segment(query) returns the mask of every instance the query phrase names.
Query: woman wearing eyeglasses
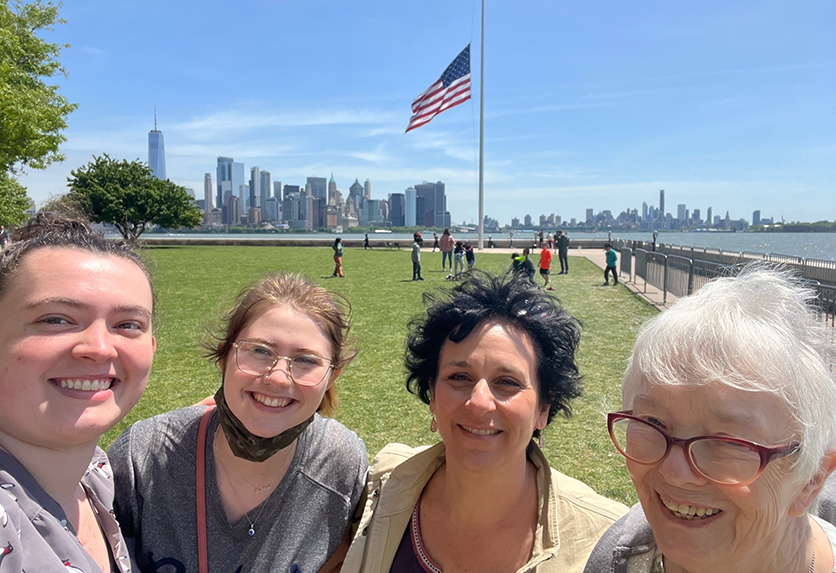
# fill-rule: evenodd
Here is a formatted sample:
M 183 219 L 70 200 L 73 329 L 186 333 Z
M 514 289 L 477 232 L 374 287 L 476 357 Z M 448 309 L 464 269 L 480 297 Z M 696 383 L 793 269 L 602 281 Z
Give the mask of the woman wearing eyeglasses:
M 347 341 L 349 322 L 347 309 L 324 289 L 298 276 L 284 274 L 271 276 L 242 293 L 239 304 L 226 316 L 223 335 L 209 354 L 222 370 L 222 385 L 215 396 L 216 408 L 190 407 L 135 423 L 109 449 L 116 475 L 117 491 L 115 508 L 140 571 L 281 572 L 306 573 L 329 569 L 340 562 L 347 545 L 348 524 L 361 496 L 367 469 L 367 456 L 361 439 L 335 421 L 318 415 L 332 412 L 336 396 L 334 383 L 342 368 L 354 357 Z
M 836 382 L 832 368 L 836 358 L 832 332 L 814 317 L 809 305 L 815 293 L 795 284 L 789 276 L 758 267 L 745 269 L 735 278 L 719 278 L 647 323 L 638 336 L 622 387 L 623 411 L 607 416 L 614 447 L 624 456 L 640 502 L 606 532 L 590 557 L 585 572 L 627 573 L 664 572 L 806 573 L 834 571 L 835 527 L 807 513 L 836 463 Z

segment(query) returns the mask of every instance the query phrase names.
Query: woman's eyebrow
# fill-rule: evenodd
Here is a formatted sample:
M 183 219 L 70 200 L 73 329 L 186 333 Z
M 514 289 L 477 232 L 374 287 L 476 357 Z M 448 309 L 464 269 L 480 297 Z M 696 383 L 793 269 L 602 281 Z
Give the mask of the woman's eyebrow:
M 85 310 L 90 308 L 89 304 L 69 298 L 61 297 L 49 297 L 29 302 L 25 306 L 26 309 L 35 309 L 46 306 L 53 305 L 63 306 L 72 308 Z M 113 309 L 119 313 L 139 314 L 148 319 L 152 317 L 151 311 L 142 305 L 121 305 Z

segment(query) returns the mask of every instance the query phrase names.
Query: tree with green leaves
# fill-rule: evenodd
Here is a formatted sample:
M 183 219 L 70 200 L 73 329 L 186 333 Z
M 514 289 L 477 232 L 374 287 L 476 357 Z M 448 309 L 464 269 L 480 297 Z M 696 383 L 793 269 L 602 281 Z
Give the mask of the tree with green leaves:
M 49 77 L 66 74 L 58 60 L 61 49 L 68 46 L 45 41 L 40 35 L 44 31 L 51 31 L 54 24 L 63 22 L 58 15 L 58 5 L 38 0 L 28 3 L 4 0 L 0 8 L 0 223 L 18 224 L 25 219 L 24 211 L 28 205 L 20 199 L 25 197 L 25 189 L 17 183 L 16 176 L 26 168 L 43 169 L 53 162 L 64 160 L 57 148 L 67 139 L 61 133 L 67 126 L 66 118 L 77 106 L 58 93 L 58 86 L 48 84 Z
M 5 173 L 0 172 L 0 225 L 7 227 L 15 227 L 25 222 L 27 217 L 26 212 L 30 205 L 30 201 L 27 196 L 25 188 L 21 185 L 12 177 Z
M 151 224 L 167 228 L 187 227 L 191 229 L 201 223 L 202 213 L 194 200 L 183 187 L 166 180 L 160 180 L 154 177 L 148 165 L 140 161 L 115 160 L 105 154 L 99 157 L 94 157 L 92 162 L 73 171 L 68 179 L 69 192 L 64 199 L 68 204 L 88 217 L 93 222 L 113 224 L 127 241 L 135 241 Z

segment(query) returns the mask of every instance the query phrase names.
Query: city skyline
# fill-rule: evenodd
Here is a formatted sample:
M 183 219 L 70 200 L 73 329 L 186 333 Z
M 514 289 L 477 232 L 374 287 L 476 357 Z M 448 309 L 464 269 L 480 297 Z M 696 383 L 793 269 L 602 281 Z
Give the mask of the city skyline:
M 835 110 L 834 5 L 815 1 L 799 6 L 778 5 L 754 13 L 741 4 L 713 1 L 693 7 L 653 2 L 637 9 L 613 4 L 606 12 L 584 5 L 559 7 L 541 0 L 523 6 L 487 5 L 485 214 L 494 218 L 558 211 L 565 218 L 583 218 L 586 209 L 621 211 L 664 189 L 686 203 L 730 210 L 732 218 L 750 218 L 754 209 L 780 220 L 836 219 Z M 469 40 L 478 46 L 478 19 L 471 6 L 431 0 L 422 14 L 412 14 L 408 7 L 373 0 L 361 9 L 335 2 L 266 5 L 246 2 L 236 10 L 220 11 L 221 4 L 139 2 L 120 15 L 99 0 L 62 6 L 61 16 L 68 21 L 46 39 L 73 44 L 60 57 L 69 77 L 59 79 L 62 93 L 81 106 L 69 119 L 64 163 L 22 177 L 36 203 L 65 190 L 68 173 L 104 153 L 119 158 L 147 158 L 145 142 L 157 103 L 158 129 L 165 135 L 167 177 L 188 188 L 202 189 L 204 173 L 215 173 L 215 157 L 228 155 L 248 166 L 241 179 L 249 181 L 251 166 L 259 166 L 278 180 L 302 183 L 310 176 L 331 176 L 340 182 L 371 178 L 378 198 L 403 192 L 417 181 L 445 181 L 448 207 L 454 221 L 476 221 L 477 77 L 472 101 L 442 114 L 430 124 L 404 135 L 413 97 L 431 83 Z M 237 28 L 253 30 L 232 42 L 210 43 L 197 31 Z M 311 28 L 334 42 L 308 42 Z M 401 39 L 410 36 L 429 40 L 412 46 Z M 440 25 L 432 11 L 444 10 L 448 17 Z

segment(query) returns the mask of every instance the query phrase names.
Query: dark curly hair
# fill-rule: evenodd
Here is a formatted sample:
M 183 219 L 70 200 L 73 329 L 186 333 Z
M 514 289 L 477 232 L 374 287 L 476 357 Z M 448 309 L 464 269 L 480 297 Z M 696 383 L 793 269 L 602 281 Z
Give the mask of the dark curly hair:
M 457 343 L 465 339 L 477 326 L 486 321 L 495 321 L 510 325 L 529 336 L 538 356 L 537 372 L 540 404 L 549 404 L 548 423 L 558 411 L 567 416 L 571 415 L 570 401 L 582 395 L 581 377 L 574 358 L 580 339 L 580 323 L 563 309 L 557 299 L 534 287 L 526 278 L 510 273 L 498 276 L 474 269 L 462 283 L 439 294 L 425 293 L 424 301 L 428 308 L 426 315 L 414 319 L 409 323 L 405 363 L 408 374 L 406 385 L 408 390 L 429 405 L 437 374 L 441 348 L 446 341 Z

